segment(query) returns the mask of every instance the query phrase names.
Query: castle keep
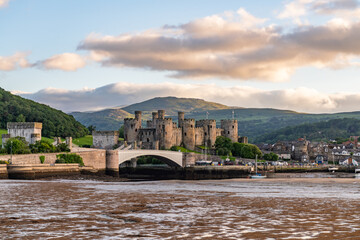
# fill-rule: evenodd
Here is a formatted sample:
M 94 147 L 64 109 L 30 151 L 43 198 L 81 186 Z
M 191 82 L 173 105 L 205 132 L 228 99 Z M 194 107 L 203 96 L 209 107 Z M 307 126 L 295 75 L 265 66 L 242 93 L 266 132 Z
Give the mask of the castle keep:
M 178 123 L 173 122 L 172 118 L 165 118 L 165 110 L 158 110 L 158 112 L 152 112 L 152 120 L 148 120 L 145 128 L 142 128 L 142 115 L 141 111 L 135 111 L 135 118 L 130 118 L 124 119 L 124 140 L 129 144 L 135 143 L 146 149 L 169 149 L 173 146 L 182 146 L 193 151 L 197 145 L 206 145 L 214 148 L 216 137 L 223 136 L 230 138 L 234 142 L 238 142 L 238 124 L 237 120 L 221 120 L 221 128 L 216 128 L 216 120 L 203 120 L 195 121 L 195 119 L 185 119 L 184 112 L 178 112 Z

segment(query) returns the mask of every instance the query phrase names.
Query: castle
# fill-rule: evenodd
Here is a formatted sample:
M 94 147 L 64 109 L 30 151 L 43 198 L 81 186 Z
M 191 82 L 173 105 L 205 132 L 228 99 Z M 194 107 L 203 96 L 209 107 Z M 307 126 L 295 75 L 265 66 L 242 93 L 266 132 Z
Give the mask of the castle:
M 169 149 L 173 146 L 182 146 L 188 149 L 193 150 L 199 145 L 211 147 L 215 147 L 215 141 L 218 136 L 223 136 L 229 138 L 234 142 L 238 142 L 238 124 L 237 120 L 221 120 L 221 128 L 216 128 L 216 121 L 207 119 L 203 120 L 195 121 L 195 119 L 184 119 L 184 112 L 178 112 L 178 122 L 173 122 L 172 118 L 165 118 L 165 110 L 158 110 L 158 112 L 152 112 L 152 120 L 148 120 L 146 124 L 146 128 L 142 128 L 142 111 L 135 111 L 135 118 L 128 118 L 124 119 L 124 140 L 129 144 L 136 144 L 145 149 Z

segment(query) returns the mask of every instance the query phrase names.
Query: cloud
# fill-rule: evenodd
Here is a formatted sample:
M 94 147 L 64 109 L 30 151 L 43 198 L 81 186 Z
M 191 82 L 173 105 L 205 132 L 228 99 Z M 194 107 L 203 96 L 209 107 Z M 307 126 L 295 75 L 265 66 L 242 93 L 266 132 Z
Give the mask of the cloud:
M 54 69 L 66 71 L 75 71 L 79 69 L 84 67 L 86 64 L 85 58 L 84 57 L 74 53 L 63 53 L 61 54 L 55 55 L 45 60 L 39 62 L 34 65 L 47 69 Z
M 10 0 L 0 0 L 0 8 L 7 7 Z
M 115 36 L 106 36 L 91 34 L 79 45 L 78 49 L 90 51 L 93 60 L 97 61 L 106 66 L 139 68 L 160 71 L 170 71 L 172 77 L 181 78 L 213 78 L 243 80 L 287 81 L 297 69 L 305 66 L 324 67 L 335 69 L 358 66 L 352 61 L 359 56 L 360 26 L 358 21 L 347 21 L 341 18 L 333 19 L 324 25 L 314 26 L 310 25 L 302 26 L 296 26 L 286 31 L 264 19 L 256 18 L 241 8 L 237 12 L 227 12 L 221 15 L 214 15 L 199 19 L 177 26 L 165 26 L 160 29 L 150 30 L 138 33 Z M 329 11 L 333 9 L 350 9 L 353 1 L 331 1 L 333 5 L 325 4 L 325 1 L 298 0 L 288 4 L 284 12 L 279 15 L 283 17 L 298 17 L 306 13 L 307 9 L 311 8 L 317 11 Z
M 300 17 L 312 14 L 328 15 L 335 16 L 343 18 L 358 19 L 360 18 L 359 14 L 360 12 L 360 4 L 358 0 L 294 0 L 285 5 L 284 9 L 278 14 L 277 18 L 284 19 L 291 18 L 295 20 L 295 22 L 301 22 Z
M 4 56 L 6 57 L 0 56 L 0 70 L 5 71 L 9 71 L 14 70 L 18 68 L 25 68 L 30 66 L 26 58 L 28 54 L 29 53 L 22 52 L 18 52 L 11 56 Z
M 220 87 L 216 85 L 208 84 L 177 84 L 173 83 L 145 84 L 136 84 L 120 82 L 93 89 L 70 90 L 47 88 L 35 93 L 20 93 L 23 97 L 37 101 L 67 112 L 78 111 L 88 111 L 114 107 L 121 105 L 127 105 L 143 101 L 155 97 L 162 97 L 171 96 L 193 98 L 199 98 L 224 104 L 231 106 L 260 108 L 274 108 L 292 110 L 303 112 L 319 113 L 326 112 L 335 112 L 358 111 L 360 103 L 360 93 L 340 93 L 326 94 L 310 88 L 301 88 L 278 90 L 263 90 L 255 88 L 239 86 L 235 87 Z

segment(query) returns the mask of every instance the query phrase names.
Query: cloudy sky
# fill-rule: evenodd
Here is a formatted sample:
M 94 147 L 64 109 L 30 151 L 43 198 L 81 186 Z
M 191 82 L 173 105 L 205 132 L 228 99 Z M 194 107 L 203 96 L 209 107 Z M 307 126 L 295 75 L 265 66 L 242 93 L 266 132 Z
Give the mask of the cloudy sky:
M 316 113 L 327 112 L 360 111 L 360 85 L 358 81 L 360 74 L 360 2 L 356 0 L 232 0 L 188 0 L 176 1 L 144 0 L 128 1 L 106 0 L 65 0 L 57 1 L 35 0 L 0 0 L 0 86 L 9 91 L 65 111 L 88 111 L 126 105 L 160 96 L 194 97 L 238 107 L 267 107 Z

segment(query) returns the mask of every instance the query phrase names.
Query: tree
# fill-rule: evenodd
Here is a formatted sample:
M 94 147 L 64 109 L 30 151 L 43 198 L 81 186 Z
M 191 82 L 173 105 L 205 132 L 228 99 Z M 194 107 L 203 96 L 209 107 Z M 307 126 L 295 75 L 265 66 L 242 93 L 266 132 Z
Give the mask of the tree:
M 40 140 L 33 144 L 30 144 L 29 147 L 31 152 L 34 153 L 51 153 L 56 151 L 56 150 L 55 146 L 48 142 L 44 140 Z
M 28 144 L 25 139 L 26 138 L 20 137 L 16 137 L 14 138 L 10 138 L 6 141 L 5 146 L 6 152 L 9 154 L 26 154 L 30 153 L 30 150 Z
M 119 136 L 120 138 L 124 138 L 124 125 L 122 125 L 119 130 Z
M 262 153 L 259 148 L 255 145 L 251 144 L 237 143 L 233 143 L 232 150 L 233 157 L 234 156 L 236 156 L 244 158 L 248 158 L 253 159 L 258 155 L 259 159 L 260 157 L 261 159 Z
M 96 126 L 92 125 L 88 126 L 87 128 L 90 134 L 92 134 L 92 132 L 96 130 Z
M 278 161 L 279 158 L 278 155 L 272 152 L 265 154 L 264 155 L 264 160 L 271 161 Z
M 220 136 L 216 138 L 215 144 L 215 148 L 218 155 L 227 155 L 231 156 L 232 154 L 232 149 L 233 145 L 231 139 L 227 138 L 223 136 Z

